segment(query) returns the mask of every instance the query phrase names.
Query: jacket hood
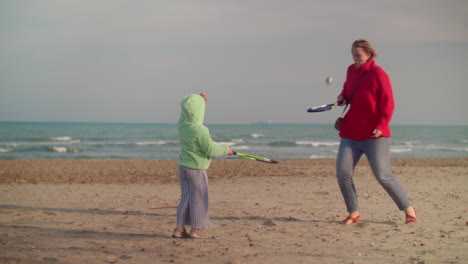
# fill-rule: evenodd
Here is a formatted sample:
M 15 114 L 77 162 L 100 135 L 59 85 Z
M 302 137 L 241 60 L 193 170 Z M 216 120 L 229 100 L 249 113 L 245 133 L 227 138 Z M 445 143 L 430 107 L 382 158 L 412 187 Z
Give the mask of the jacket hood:
M 178 124 L 179 127 L 188 126 L 195 124 L 203 124 L 205 111 L 205 101 L 203 97 L 197 94 L 192 94 L 184 97 L 181 102 L 181 112 Z

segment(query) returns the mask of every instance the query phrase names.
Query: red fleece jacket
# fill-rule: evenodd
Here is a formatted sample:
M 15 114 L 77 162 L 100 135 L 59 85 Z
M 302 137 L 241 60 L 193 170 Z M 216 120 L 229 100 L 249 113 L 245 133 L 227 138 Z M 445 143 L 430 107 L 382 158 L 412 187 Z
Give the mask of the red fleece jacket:
M 357 140 L 372 139 L 374 129 L 382 130 L 382 137 L 391 137 L 391 132 L 389 124 L 393 114 L 395 104 L 390 79 L 387 73 L 372 60 L 362 65 L 358 68 L 353 64 L 348 67 L 346 80 L 341 94 L 348 102 L 350 96 L 358 81 L 364 72 L 367 72 L 358 86 L 349 106 L 349 110 L 346 114 L 342 122 L 339 137 Z

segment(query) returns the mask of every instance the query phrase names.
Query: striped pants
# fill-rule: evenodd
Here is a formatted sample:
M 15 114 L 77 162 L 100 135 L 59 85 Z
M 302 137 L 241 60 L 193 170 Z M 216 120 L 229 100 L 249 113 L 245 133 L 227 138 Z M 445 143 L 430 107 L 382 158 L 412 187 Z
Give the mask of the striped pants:
M 208 214 L 209 191 L 208 188 L 208 178 L 207 171 L 189 168 L 183 166 L 179 166 L 179 179 L 181 191 L 181 199 L 177 209 L 177 218 L 176 222 L 177 226 L 191 226 L 191 228 L 207 229 L 212 226 Z

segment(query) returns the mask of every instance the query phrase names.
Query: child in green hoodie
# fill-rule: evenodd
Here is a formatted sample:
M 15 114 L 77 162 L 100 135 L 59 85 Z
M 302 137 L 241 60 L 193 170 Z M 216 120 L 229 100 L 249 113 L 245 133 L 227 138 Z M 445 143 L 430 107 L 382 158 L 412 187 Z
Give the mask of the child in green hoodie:
M 232 149 L 226 145 L 216 145 L 212 140 L 208 128 L 203 125 L 205 110 L 206 93 L 200 93 L 199 95 L 195 94 L 188 95 L 184 97 L 181 103 L 181 112 L 178 124 L 178 130 L 181 149 L 178 162 L 179 168 L 179 177 L 181 192 L 181 199 L 177 211 L 176 228 L 171 237 L 178 238 L 188 237 L 195 238 L 204 238 L 199 230 L 209 228 L 211 224 L 208 214 L 208 179 L 207 170 L 210 165 L 212 157 L 224 155 L 233 155 Z M 191 226 L 190 234 L 186 231 L 185 226 Z

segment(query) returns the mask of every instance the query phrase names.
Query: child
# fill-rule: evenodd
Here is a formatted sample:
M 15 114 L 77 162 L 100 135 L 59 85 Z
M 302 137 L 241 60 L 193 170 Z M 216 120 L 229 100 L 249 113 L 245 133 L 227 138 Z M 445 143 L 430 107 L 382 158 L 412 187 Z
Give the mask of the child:
M 205 110 L 205 101 L 207 101 L 207 93 L 200 93 L 199 95 L 195 94 L 188 95 L 184 97 L 181 103 L 181 112 L 178 124 L 178 130 L 181 149 L 178 162 L 179 168 L 179 177 L 181 192 L 181 199 L 177 209 L 177 213 L 176 228 L 171 237 L 178 238 L 204 238 L 200 230 L 211 227 L 211 223 L 208 214 L 208 181 L 207 170 L 210 165 L 212 157 L 224 155 L 232 155 L 232 149 L 226 145 L 215 145 L 212 140 L 209 131 L 207 127 L 203 125 Z M 185 228 L 186 224 L 191 226 L 190 235 Z

